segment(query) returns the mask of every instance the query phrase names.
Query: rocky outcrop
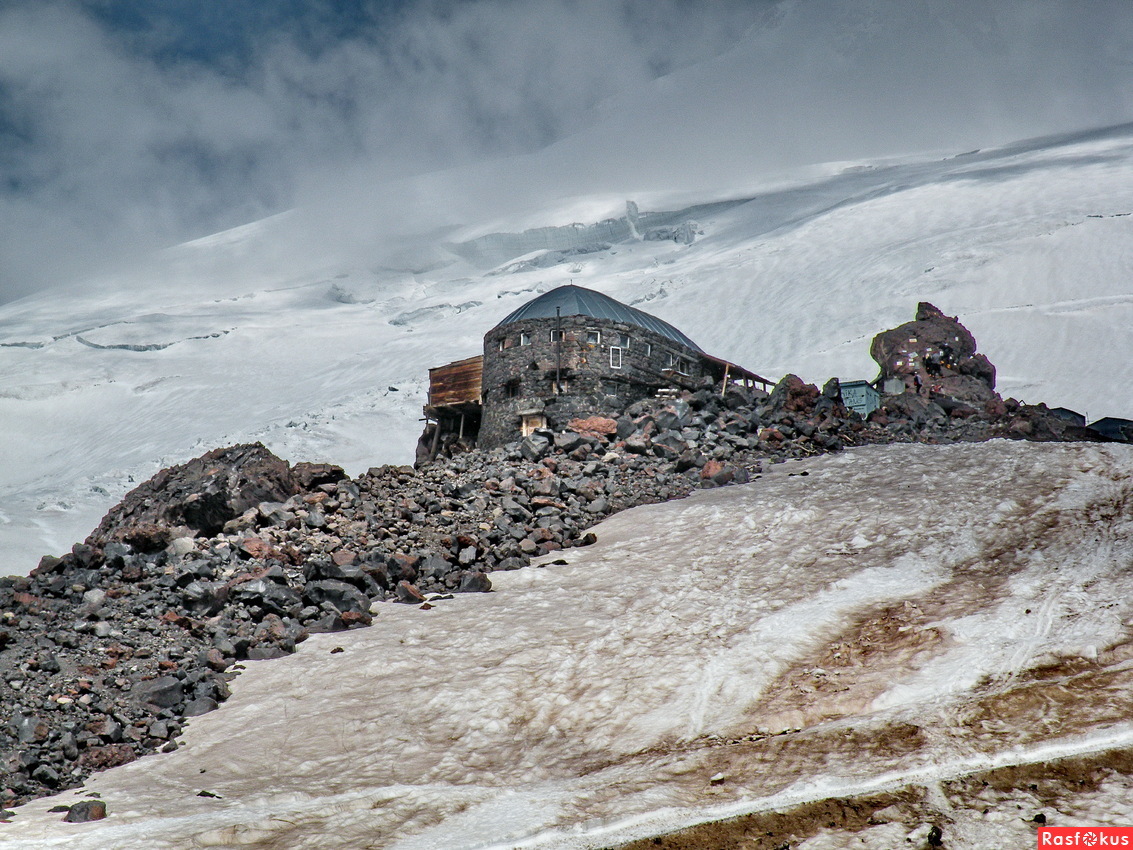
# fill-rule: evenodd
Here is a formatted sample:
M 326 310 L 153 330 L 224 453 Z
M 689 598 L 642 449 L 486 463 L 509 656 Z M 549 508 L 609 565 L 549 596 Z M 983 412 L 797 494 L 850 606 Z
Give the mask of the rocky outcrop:
M 226 523 L 262 502 L 283 501 L 315 482 L 342 479 L 341 468 L 324 465 L 300 464 L 295 470 L 258 443 L 214 450 L 185 464 L 165 469 L 129 493 L 102 521 L 86 542 L 95 549 L 102 549 L 110 542 L 125 543 L 138 552 L 160 551 L 176 537 L 210 535 L 220 532 Z
M 976 341 L 970 332 L 954 317 L 949 317 L 933 305 L 923 302 L 918 305 L 915 320 L 874 336 L 869 353 L 880 366 L 879 386 L 887 388 L 891 380 L 901 381 L 905 391 L 937 394 L 968 403 L 980 405 L 998 396 L 995 392 L 995 368 L 984 355 L 976 353 Z

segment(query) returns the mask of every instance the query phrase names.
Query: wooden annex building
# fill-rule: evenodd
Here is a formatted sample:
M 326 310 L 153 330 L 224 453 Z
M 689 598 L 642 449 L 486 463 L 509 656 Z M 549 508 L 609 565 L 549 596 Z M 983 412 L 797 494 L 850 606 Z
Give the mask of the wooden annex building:
M 563 429 L 571 419 L 594 415 L 618 416 L 629 404 L 644 398 L 719 385 L 722 392 L 729 383 L 767 386 L 770 382 L 734 363 L 708 354 L 678 329 L 658 318 L 592 290 L 568 284 L 543 294 L 514 311 L 484 336 L 484 354 L 430 369 L 429 399 L 424 409 L 427 424 L 421 447 L 427 457 L 435 456 L 440 448 L 456 441 L 492 448 L 542 428 Z

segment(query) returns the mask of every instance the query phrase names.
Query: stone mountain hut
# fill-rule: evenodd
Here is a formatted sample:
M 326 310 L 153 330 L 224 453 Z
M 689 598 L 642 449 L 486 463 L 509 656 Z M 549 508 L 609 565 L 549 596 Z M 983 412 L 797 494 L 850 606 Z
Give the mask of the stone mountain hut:
M 488 449 L 527 435 L 540 428 L 565 429 L 572 419 L 596 415 L 617 417 L 633 401 L 718 384 L 722 392 L 729 383 L 770 383 L 756 374 L 726 360 L 705 353 L 695 342 L 670 324 L 601 293 L 568 284 L 546 292 L 511 313 L 484 336 L 484 354 L 431 369 L 429 400 L 424 409 L 430 443 L 429 456 L 435 455 L 440 445 L 459 439 Z

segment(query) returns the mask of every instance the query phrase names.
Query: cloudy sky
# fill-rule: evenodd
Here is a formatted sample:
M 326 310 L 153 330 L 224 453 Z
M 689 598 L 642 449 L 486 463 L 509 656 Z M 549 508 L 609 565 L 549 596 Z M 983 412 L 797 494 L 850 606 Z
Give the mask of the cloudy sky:
M 605 150 L 620 121 L 636 136 L 633 158 L 660 167 L 674 146 L 695 144 L 704 159 L 770 169 L 829 158 L 891 154 L 1080 129 L 1133 120 L 1133 4 L 1122 0 L 931 0 L 913 5 L 901 0 L 417 0 L 0 0 L 0 302 L 97 270 L 134 253 L 183 241 L 300 205 L 336 206 L 336 196 L 411 175 L 544 150 L 557 143 L 583 145 L 596 170 L 619 168 L 627 149 Z M 665 80 L 689 80 L 682 99 L 664 102 Z M 742 148 L 735 143 L 737 114 L 746 118 Z

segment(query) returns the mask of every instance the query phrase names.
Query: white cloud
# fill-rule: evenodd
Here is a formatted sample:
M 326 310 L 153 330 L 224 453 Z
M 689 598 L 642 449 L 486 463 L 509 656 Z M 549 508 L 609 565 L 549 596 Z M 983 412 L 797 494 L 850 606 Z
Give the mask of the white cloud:
M 687 0 L 490 0 L 410 3 L 380 25 L 336 40 L 273 29 L 254 44 L 247 67 L 153 60 L 67 3 L 24 0 L 0 10 L 0 106 L 14 128 L 0 157 L 0 300 L 71 277 L 130 252 L 176 241 L 265 215 L 314 196 L 333 209 L 335 191 L 360 195 L 383 180 L 499 155 L 530 151 L 598 125 L 616 126 L 618 110 L 632 112 L 635 138 L 619 149 L 603 149 L 600 132 L 587 170 L 669 168 L 673 145 L 689 139 L 723 164 L 753 168 L 946 145 L 969 139 L 985 144 L 1030 134 L 1129 120 L 1133 113 L 1128 84 L 1133 8 L 1119 0 L 1076 3 L 1059 0 L 911 4 L 889 0 L 694 3 Z M 744 41 L 734 77 L 704 88 L 694 104 L 668 103 L 652 80 L 732 48 Z M 644 109 L 656 109 L 656 138 L 642 138 Z

